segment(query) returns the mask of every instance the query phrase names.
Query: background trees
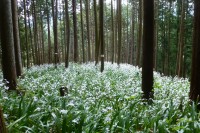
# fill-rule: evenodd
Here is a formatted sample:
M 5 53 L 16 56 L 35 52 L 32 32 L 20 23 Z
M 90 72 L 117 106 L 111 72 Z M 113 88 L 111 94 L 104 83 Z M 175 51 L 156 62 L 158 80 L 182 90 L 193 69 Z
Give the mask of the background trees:
M 67 60 L 70 61 L 74 61 L 74 57 L 80 57 L 79 62 L 91 61 L 95 60 L 97 64 L 100 57 L 100 36 L 99 31 L 100 21 L 99 17 L 100 9 L 100 2 L 95 0 L 77 1 L 75 6 L 74 0 L 67 1 L 58 0 L 57 6 L 55 0 L 53 9 L 51 0 L 32 1 L 28 0 L 18 0 L 18 13 L 22 58 L 23 66 L 55 62 L 54 55 L 53 53 L 58 53 L 56 57 L 61 61 Z M 193 14 L 192 12 L 193 8 L 192 0 L 178 1 L 158 0 L 154 0 L 155 5 L 154 10 L 155 21 L 154 52 L 154 69 L 166 75 L 174 75 L 178 74 L 178 67 L 182 74 L 179 76 L 190 76 L 190 69 L 186 66 L 190 66 L 191 62 L 191 52 L 192 28 L 191 30 Z M 105 16 L 103 21 L 104 25 L 103 26 L 106 34 L 104 35 L 105 51 L 104 58 L 108 61 L 135 64 L 141 66 L 142 53 L 143 21 L 143 0 L 139 0 L 129 1 L 125 0 L 119 1 L 113 0 L 111 1 L 104 1 L 104 11 Z M 53 27 L 57 25 L 57 35 L 54 35 Z M 56 45 L 54 38 L 58 40 Z M 76 43 L 80 42 L 80 48 Z M 65 52 L 63 46 L 67 46 Z M 58 24 L 53 24 L 56 20 Z M 183 33 L 183 29 L 185 29 L 184 35 Z M 56 7 L 59 10 L 56 12 Z M 26 6 L 23 5 L 25 1 Z
M 109 1 L 104 1 L 104 18 L 102 21 L 99 17 L 100 13 L 100 2 L 95 0 L 77 1 L 71 0 L 67 2 L 63 0 L 42 0 L 38 1 L 22 0 L 17 1 L 18 9 L 17 15 L 13 15 L 14 33 L 21 38 L 17 39 L 14 35 L 15 42 L 20 42 L 19 48 L 15 48 L 16 68 L 20 71 L 20 65 L 18 62 L 22 62 L 21 66 L 39 65 L 45 63 L 53 63 L 57 64 L 60 61 L 65 61 L 68 67 L 68 62 L 73 61 L 85 62 L 86 60 L 91 61 L 95 60 L 97 64 L 101 56 L 100 37 L 100 22 L 103 21 L 103 28 L 105 32 L 104 37 L 104 45 L 105 50 L 104 57 L 105 60 L 119 63 L 128 63 L 140 66 L 143 53 L 142 48 L 144 42 L 142 42 L 144 24 L 143 19 L 144 10 L 143 9 L 143 0 L 137 0 L 131 1 L 123 0 L 119 1 L 115 0 Z M 191 72 L 189 67 L 191 64 L 191 52 L 192 47 L 190 43 L 192 39 L 192 28 L 191 30 L 193 15 L 193 7 L 192 0 L 177 1 L 159 0 L 154 0 L 155 8 L 154 14 L 155 18 L 154 33 L 154 69 L 166 75 L 178 75 L 181 77 L 188 77 Z M 18 25 L 20 34 L 17 35 L 17 26 Z M 21 52 L 16 51 L 17 49 L 21 49 Z M 16 61 L 20 59 L 21 55 L 22 61 Z M 81 44 L 78 48 L 78 42 Z M 18 77 L 20 75 L 18 71 L 17 73 Z M 17 9 L 15 6 L 11 6 L 16 8 L 13 11 Z M 57 30 L 54 29 L 56 25 Z

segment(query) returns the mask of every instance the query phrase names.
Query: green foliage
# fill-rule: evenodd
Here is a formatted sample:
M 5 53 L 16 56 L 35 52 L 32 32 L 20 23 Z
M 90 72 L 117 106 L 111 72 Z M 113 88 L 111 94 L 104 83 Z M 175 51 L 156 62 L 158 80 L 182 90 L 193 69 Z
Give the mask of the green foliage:
M 58 133 L 71 132 L 122 132 L 126 133 L 135 132 L 199 132 L 199 113 L 197 113 L 195 104 L 189 104 L 188 99 L 189 83 L 187 79 L 180 79 L 176 77 L 163 77 L 158 73 L 154 72 L 154 96 L 153 104 L 149 105 L 142 102 L 141 97 L 141 69 L 129 65 L 121 64 L 119 68 L 116 64 L 106 63 L 105 66 L 105 70 L 102 74 L 98 71 L 100 66 L 95 67 L 94 63 L 90 63 L 86 64 L 70 64 L 69 68 L 65 69 L 63 64 L 56 69 L 51 65 L 36 66 L 31 68 L 25 72 L 25 77 L 18 80 L 18 89 L 25 91 L 25 96 L 20 96 L 14 93 L 7 93 L 5 86 L 1 84 L 0 100 L 9 131 L 17 133 L 24 132 L 54 132 Z M 59 97 L 59 89 L 61 86 L 65 86 L 69 89 L 69 93 L 63 97 Z

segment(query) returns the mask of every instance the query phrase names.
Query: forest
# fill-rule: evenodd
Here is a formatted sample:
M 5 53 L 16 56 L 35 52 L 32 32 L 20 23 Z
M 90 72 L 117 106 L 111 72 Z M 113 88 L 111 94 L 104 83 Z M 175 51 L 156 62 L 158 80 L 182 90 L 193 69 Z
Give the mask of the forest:
M 200 75 L 200 29 L 200 0 L 1 0 L 0 5 L 0 127 L 0 133 L 98 133 L 192 133 L 196 133 L 200 132 L 200 99 Z

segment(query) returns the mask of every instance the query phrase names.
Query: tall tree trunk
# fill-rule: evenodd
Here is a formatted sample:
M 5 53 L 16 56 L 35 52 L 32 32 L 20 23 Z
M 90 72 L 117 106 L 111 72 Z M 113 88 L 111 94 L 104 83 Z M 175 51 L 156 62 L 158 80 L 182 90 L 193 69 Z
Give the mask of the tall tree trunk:
M 129 34 L 129 8 L 128 4 L 127 5 L 127 17 L 126 22 L 127 20 L 126 25 L 126 46 L 127 44 L 126 51 L 126 62 L 124 63 L 129 63 L 129 52 L 130 48 L 129 37 L 130 39 Z M 128 0 L 127 0 L 127 3 L 130 1 Z M 131 25 L 130 26 L 131 28 Z
M 180 18 L 181 14 L 181 7 L 182 3 L 181 5 L 182 0 L 177 0 L 177 8 L 176 6 L 177 14 L 177 27 L 176 42 L 176 46 L 177 50 L 176 55 L 176 59 L 180 58 L 179 57 L 179 49 L 180 51 L 179 46 L 179 38 L 180 28 L 180 24 L 181 16 Z M 176 69 L 175 70 L 175 75 L 179 74 L 178 73 L 178 69 Z M 177 59 L 176 64 L 176 68 L 178 67 L 178 63 L 179 63 Z
M 112 33 L 111 38 L 112 52 L 111 61 L 113 65 L 114 61 L 114 57 L 115 47 L 114 42 L 115 44 L 114 37 L 114 22 L 113 18 L 114 20 L 113 15 L 113 0 L 111 0 L 111 33 L 112 31 L 111 35 Z
M 179 50 L 177 61 L 178 62 L 177 67 L 177 74 L 180 78 L 183 74 L 183 56 L 184 40 L 184 27 L 185 11 L 185 4 L 184 0 L 182 2 L 181 17 L 180 26 L 179 39 L 178 48 L 179 48 L 178 52 Z
M 17 78 L 15 60 L 14 42 L 13 31 L 13 25 L 12 16 L 11 1 L 6 0 L 2 0 L 1 4 L 0 5 L 0 23 L 1 39 L 2 57 L 2 64 L 3 74 L 3 78 L 9 82 L 7 84 L 10 90 L 15 90 L 16 88 L 17 82 Z
M 100 55 L 101 59 L 101 72 L 103 72 L 104 68 L 104 11 L 103 13 L 104 9 L 104 1 L 102 0 L 100 0 L 100 4 L 99 2 L 100 6 L 100 11 L 99 15 L 100 25 L 99 30 L 100 28 L 99 32 L 100 30 L 99 36 L 100 34 L 100 39 L 101 53 L 101 57 Z
M 115 30 L 114 28 L 115 36 L 115 47 L 116 45 L 115 50 L 115 60 L 117 63 L 118 57 L 118 46 L 117 48 L 118 44 L 118 10 L 115 10 L 114 15 L 115 13 L 115 23 L 114 21 L 115 25 Z M 116 1 L 114 7 L 115 5 L 115 9 L 117 6 L 117 2 L 119 1 Z
M 41 23 L 40 25 L 41 27 L 41 37 L 40 35 L 41 39 L 41 50 L 42 48 L 41 55 L 41 62 L 42 64 L 45 63 L 45 55 L 44 42 L 44 35 L 43 22 L 43 17 L 42 10 L 42 6 L 40 3 L 40 17 L 41 21 L 40 19 Z
M 154 0 L 144 0 L 143 6 L 144 14 L 144 23 L 143 34 L 144 32 L 143 41 L 143 52 L 142 74 L 142 88 L 143 94 L 144 92 L 143 98 L 148 100 L 151 98 L 153 98 L 153 55 L 154 31 Z
M 164 6 L 166 2 L 164 2 L 163 9 L 163 17 L 162 15 L 163 19 L 162 17 L 163 22 L 162 20 L 163 28 L 163 48 L 162 46 L 163 50 L 162 48 L 163 56 L 163 72 L 166 76 L 167 74 L 168 65 L 166 64 L 168 64 L 167 60 L 168 62 L 167 57 L 168 50 L 167 39 L 167 25 L 164 21 L 165 16 L 164 13 Z
M 89 0 L 84 1 L 87 3 L 85 3 L 86 13 L 86 19 L 87 29 L 87 33 L 88 47 L 88 61 L 91 61 L 91 54 L 90 41 L 90 34 L 89 21 L 89 3 L 88 2 Z
M 193 43 L 192 60 L 192 70 L 191 77 L 190 92 L 189 96 L 192 101 L 199 103 L 200 99 L 199 100 L 200 94 L 200 74 L 199 76 L 200 70 L 200 38 L 200 6 L 200 1 L 198 0 L 194 0 L 194 19 L 193 36 Z M 199 104 L 198 105 L 198 109 L 200 109 Z
M 137 46 L 137 50 L 136 54 L 137 52 L 136 61 L 136 65 L 139 66 L 140 66 L 141 55 L 140 57 L 141 53 L 142 41 L 142 22 L 143 24 L 142 19 L 142 1 L 144 0 L 139 0 L 139 6 L 138 15 L 139 23 L 138 21 L 139 25 L 138 31 Z
M 66 46 L 65 44 L 66 48 L 65 46 L 66 54 L 65 59 L 66 57 L 65 62 L 65 67 L 68 68 L 69 64 L 69 47 L 70 43 L 69 45 L 70 41 L 70 27 L 69 20 L 68 5 L 68 0 L 65 0 L 65 8 L 66 22 L 66 35 L 67 33 L 66 40 L 67 38 L 66 42 Z
M 22 75 L 23 71 L 22 67 L 21 52 L 20 43 L 19 32 L 18 21 L 17 6 L 17 0 L 12 0 L 11 3 L 12 1 L 11 5 L 12 3 L 12 15 L 13 27 L 14 43 L 15 54 L 16 68 L 16 72 L 18 77 Z
M 118 58 L 117 63 L 119 66 L 121 59 L 121 40 L 122 36 L 121 38 L 122 34 L 121 36 L 122 29 L 121 22 L 121 0 L 118 0 L 117 7 L 118 12 L 117 10 L 118 14 Z
M 27 14 L 28 14 L 28 18 L 29 30 L 29 36 L 30 40 L 31 52 L 32 56 L 33 64 L 35 63 L 34 48 L 32 40 L 32 32 L 30 20 L 30 11 L 28 11 Z
M 171 67 L 170 63 L 171 64 L 170 58 L 171 52 L 171 13 L 172 1 L 170 1 L 169 4 L 169 8 L 168 13 L 169 11 L 168 22 L 168 42 L 167 40 L 168 44 L 167 42 L 168 47 L 167 60 L 168 64 L 167 65 L 167 75 L 171 74 L 170 73 Z
M 40 65 L 39 56 L 40 58 L 38 48 L 38 28 L 37 23 L 36 8 L 36 4 L 35 0 L 31 1 L 33 2 L 33 9 L 34 23 L 33 21 L 34 27 L 34 43 L 35 49 L 34 47 L 35 51 L 35 55 L 36 63 L 38 65 Z
M 57 5 L 58 7 L 58 2 L 59 1 L 55 0 L 56 1 L 52 0 L 52 6 L 53 20 L 53 24 L 54 38 L 54 60 L 55 66 L 57 69 L 57 64 L 59 60 L 58 55 L 58 36 L 57 21 L 58 9 Z
M 47 20 L 48 34 L 48 63 L 51 63 L 52 61 L 52 57 L 51 44 L 51 39 L 50 26 L 50 22 L 49 11 L 48 7 L 49 9 L 48 0 L 46 0 L 46 4 L 47 16 Z
M 83 22 L 83 18 L 82 5 L 82 0 L 80 0 L 80 5 L 81 19 L 81 32 L 82 46 L 82 52 L 83 56 L 82 54 L 83 58 L 83 63 L 85 63 L 85 49 L 84 36 L 83 31 L 84 33 Z
M 135 12 L 134 3 L 132 0 L 132 16 L 131 31 L 131 39 L 129 51 L 129 58 L 128 63 L 130 64 L 134 64 L 134 59 L 135 57 L 134 54 L 135 56 L 134 47 L 135 42 L 134 44 L 135 38 L 134 34 L 135 35 L 134 33 L 135 29 Z
M 24 8 L 24 18 L 25 32 L 25 40 L 26 52 L 26 56 L 27 62 L 26 67 L 29 68 L 29 63 L 30 65 L 29 60 L 29 52 L 28 39 L 27 26 L 27 16 L 26 11 L 27 13 L 26 4 L 26 0 L 23 0 Z M 14 0 L 14 1 L 15 1 L 16 0 Z
M 96 0 L 94 0 L 94 15 L 95 29 L 95 65 L 97 65 L 99 60 L 99 45 L 100 47 L 99 42 L 99 37 L 98 28 L 97 15 Z
M 64 55 L 65 57 L 64 52 L 64 47 L 65 33 L 64 34 L 63 29 L 65 29 L 64 18 L 65 20 L 63 13 L 64 13 L 64 9 L 62 5 L 60 9 L 61 10 L 60 15 L 60 44 L 61 48 L 60 53 L 61 53 L 60 56 L 60 62 L 63 62 L 64 60 Z
M 158 8 L 159 0 L 155 0 L 154 2 L 155 8 L 154 6 L 155 15 L 154 19 L 155 17 L 154 30 L 154 56 L 153 58 L 154 62 L 153 60 L 154 64 L 153 66 L 154 70 L 157 70 L 157 50 L 158 36 Z
M 72 0 L 72 4 L 73 10 L 72 8 L 73 12 L 73 21 L 74 35 L 74 62 L 78 62 L 78 44 L 77 29 L 77 24 L 76 9 L 76 0 Z

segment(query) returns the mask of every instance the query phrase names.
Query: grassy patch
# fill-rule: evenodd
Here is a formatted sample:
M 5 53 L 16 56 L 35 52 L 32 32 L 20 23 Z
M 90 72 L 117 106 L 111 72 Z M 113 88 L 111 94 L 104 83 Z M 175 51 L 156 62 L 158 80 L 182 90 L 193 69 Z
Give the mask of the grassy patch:
M 101 73 L 99 72 L 100 66 L 95 67 L 93 62 L 86 64 L 70 64 L 69 68 L 65 70 L 64 65 L 60 65 L 56 70 L 53 65 L 35 66 L 25 72 L 25 76 L 23 79 L 19 79 L 18 89 L 25 91 L 25 96 L 20 96 L 5 92 L 5 86 L 0 84 L 1 89 L 0 96 L 0 103 L 3 107 L 4 115 L 10 132 L 29 132 L 33 133 L 40 132 L 54 132 L 58 133 L 69 132 L 107 132 L 112 133 L 121 132 L 128 133 L 143 132 L 148 133 L 157 132 L 161 133 L 170 132 L 200 132 L 199 113 L 196 112 L 195 105 L 188 104 L 188 99 L 189 83 L 187 79 L 180 79 L 176 77 L 163 77 L 158 73 L 154 72 L 154 92 L 155 98 L 152 105 L 143 104 L 140 98 L 141 96 L 141 69 L 127 64 L 123 64 L 119 67 L 115 64 L 105 63 L 105 72 Z M 62 97 L 59 96 L 59 88 L 62 86 L 67 86 L 69 92 L 66 96 Z

